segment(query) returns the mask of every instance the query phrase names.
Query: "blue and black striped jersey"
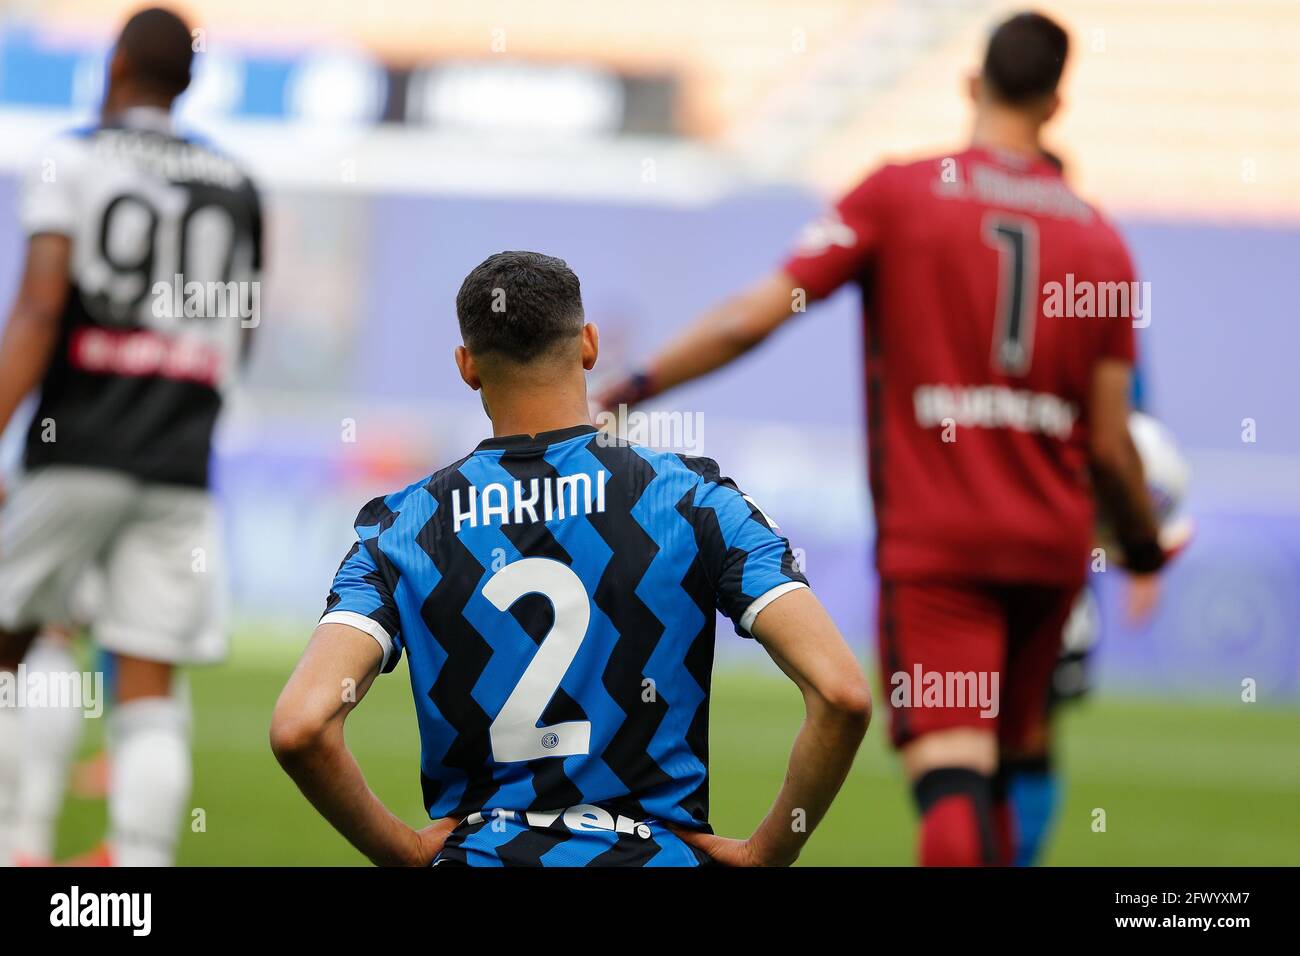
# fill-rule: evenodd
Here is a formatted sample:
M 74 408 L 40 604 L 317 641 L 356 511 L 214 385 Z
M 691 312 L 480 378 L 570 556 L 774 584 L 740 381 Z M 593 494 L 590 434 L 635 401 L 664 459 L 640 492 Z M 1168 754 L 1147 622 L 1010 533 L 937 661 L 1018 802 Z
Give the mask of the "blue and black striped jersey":
M 322 621 L 349 624 L 371 634 L 384 650 L 383 670 L 390 672 L 405 651 L 417 710 L 424 802 L 431 817 L 465 816 L 438 859 L 478 865 L 695 865 L 698 856 L 664 826 L 708 827 L 708 703 L 717 607 L 745 634 L 761 607 L 787 591 L 806 586 L 788 543 L 766 516 L 708 459 L 655 451 L 608 438 L 588 425 L 538 435 L 488 439 L 464 459 L 400 491 L 368 503 L 356 520 L 357 541 L 339 567 Z

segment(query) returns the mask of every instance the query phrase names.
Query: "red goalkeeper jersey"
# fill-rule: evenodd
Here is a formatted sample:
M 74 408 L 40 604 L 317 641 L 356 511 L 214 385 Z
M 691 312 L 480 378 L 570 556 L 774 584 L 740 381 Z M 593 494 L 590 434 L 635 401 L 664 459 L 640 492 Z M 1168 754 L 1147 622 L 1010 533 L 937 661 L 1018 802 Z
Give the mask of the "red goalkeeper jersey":
M 1094 365 L 1103 357 L 1133 361 L 1135 327 L 1149 320 L 1149 298 L 1135 280 L 1127 248 L 1113 227 L 1094 208 L 1077 197 L 1049 162 L 975 149 L 905 165 L 887 165 L 868 177 L 807 231 L 785 267 L 813 301 L 852 281 L 862 289 L 869 468 L 877 525 L 877 563 L 882 576 L 1073 584 L 1083 579 L 1093 538 L 1093 502 L 1087 474 L 1088 402 Z

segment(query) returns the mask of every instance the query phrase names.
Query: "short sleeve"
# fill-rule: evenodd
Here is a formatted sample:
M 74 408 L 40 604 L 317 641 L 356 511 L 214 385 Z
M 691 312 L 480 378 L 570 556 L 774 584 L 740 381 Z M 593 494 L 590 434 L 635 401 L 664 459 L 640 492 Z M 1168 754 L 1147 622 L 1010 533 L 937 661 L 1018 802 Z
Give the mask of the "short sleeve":
M 824 298 L 863 273 L 878 249 L 884 230 L 887 173 L 891 167 L 885 167 L 870 176 L 818 219 L 806 227 L 783 267 L 806 292 L 810 302 Z
M 30 237 L 44 233 L 51 233 L 74 236 L 78 225 L 78 181 L 82 171 L 82 144 L 69 135 L 51 141 L 35 155 L 30 158 L 22 179 L 20 206 L 20 218 L 24 232 Z
M 738 635 L 747 636 L 758 613 L 775 599 L 793 590 L 809 587 L 788 541 L 780 532 L 779 526 L 729 479 L 720 475 L 716 463 L 706 459 L 684 459 L 699 476 L 690 513 L 702 562 L 715 593 L 716 607 L 735 624 Z
M 371 508 L 367 505 L 356 525 L 358 538 L 342 561 L 335 575 L 320 623 L 344 624 L 365 632 L 375 639 L 383 651 L 382 671 L 386 673 L 394 669 L 402 653 L 400 620 L 392 589 L 394 574 L 387 573 L 388 561 L 380 549 L 378 529 L 373 525 L 363 524 Z

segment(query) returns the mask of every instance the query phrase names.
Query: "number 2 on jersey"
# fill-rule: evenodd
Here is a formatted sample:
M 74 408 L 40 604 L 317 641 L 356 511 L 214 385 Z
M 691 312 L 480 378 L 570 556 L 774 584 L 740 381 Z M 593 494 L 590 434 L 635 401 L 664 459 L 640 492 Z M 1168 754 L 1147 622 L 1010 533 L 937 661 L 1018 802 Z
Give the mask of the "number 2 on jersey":
M 590 751 L 590 721 L 572 721 L 545 727 L 538 727 L 544 709 L 556 693 L 585 636 L 590 618 L 589 599 L 580 577 L 568 566 L 550 558 L 525 558 L 502 568 L 487 581 L 482 593 L 499 610 L 506 613 L 516 601 L 528 594 L 541 594 L 553 603 L 554 623 L 489 729 L 493 758 L 503 763 L 585 754 Z
M 1038 236 L 1036 224 L 1029 219 L 992 212 L 984 218 L 983 229 L 985 242 L 998 250 L 1000 270 L 992 358 L 993 368 L 1009 375 L 1023 375 L 1029 370 L 1032 356 L 1034 326 L 1038 302 Z

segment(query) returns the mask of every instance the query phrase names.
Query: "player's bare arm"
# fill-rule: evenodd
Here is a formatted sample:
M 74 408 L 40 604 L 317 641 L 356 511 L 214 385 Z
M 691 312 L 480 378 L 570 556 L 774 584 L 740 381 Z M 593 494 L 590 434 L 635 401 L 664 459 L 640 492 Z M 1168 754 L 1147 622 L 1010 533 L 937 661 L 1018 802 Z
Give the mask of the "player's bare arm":
M 19 288 L 0 342 L 0 433 L 6 427 L 19 404 L 41 381 L 48 367 L 58 336 L 60 318 L 67 298 L 71 240 L 66 235 L 43 233 L 32 237 L 29 243 Z
M 1158 530 L 1146 486 L 1141 460 L 1129 430 L 1131 382 L 1131 366 L 1125 362 L 1107 359 L 1099 362 L 1094 369 L 1090 406 L 1090 463 L 1098 501 L 1103 513 L 1112 524 L 1123 551 L 1126 566 L 1139 574 L 1158 570 L 1166 558 L 1158 540 Z
M 792 748 L 785 780 L 769 812 L 747 840 L 728 839 L 707 834 L 678 831 L 682 837 L 722 864 L 738 866 L 781 866 L 793 863 L 844 783 L 872 714 L 870 689 L 858 663 L 828 613 L 808 589 L 798 589 L 782 596 L 758 613 L 751 631 L 786 675 L 800 688 L 807 712 Z
M 370 789 L 344 738 L 344 721 L 362 699 L 379 672 L 383 653 L 372 637 L 348 625 L 330 623 L 319 625 L 275 706 L 270 735 L 272 747 L 280 763 L 314 807 L 359 851 L 378 866 L 428 866 L 459 821 L 447 817 L 418 832 L 394 815 Z
M 609 409 L 621 404 L 633 404 L 707 374 L 735 360 L 761 343 L 796 313 L 793 308 L 798 282 L 783 270 L 778 270 L 744 291 L 702 314 L 695 322 L 671 342 L 638 373 L 602 391 L 596 400 L 600 408 Z

